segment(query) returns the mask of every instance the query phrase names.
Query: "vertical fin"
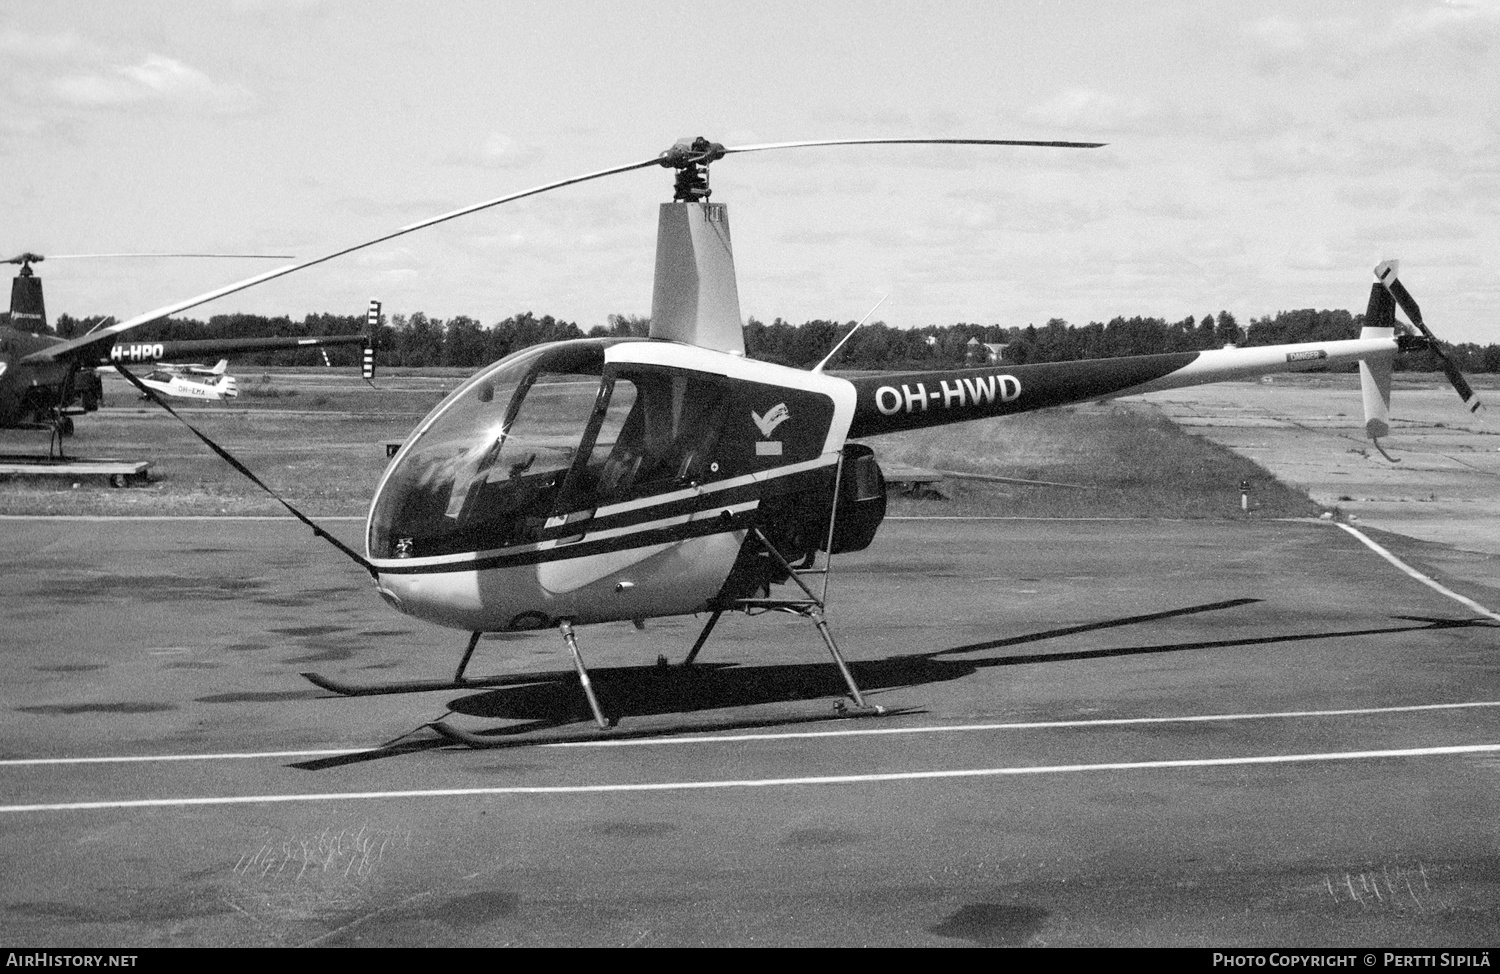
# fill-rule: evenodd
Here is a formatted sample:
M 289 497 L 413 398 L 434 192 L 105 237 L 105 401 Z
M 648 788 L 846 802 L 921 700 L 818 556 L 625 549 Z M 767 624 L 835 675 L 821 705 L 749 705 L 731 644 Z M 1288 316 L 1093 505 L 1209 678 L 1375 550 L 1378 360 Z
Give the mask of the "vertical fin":
M 744 339 L 726 205 L 702 202 L 673 202 L 661 204 L 658 234 L 650 336 L 740 355 L 744 355 Z
M 10 311 L 11 326 L 19 330 L 35 332 L 44 332 L 48 327 L 43 297 L 42 280 L 34 275 L 28 264 L 17 277 L 13 278 Z

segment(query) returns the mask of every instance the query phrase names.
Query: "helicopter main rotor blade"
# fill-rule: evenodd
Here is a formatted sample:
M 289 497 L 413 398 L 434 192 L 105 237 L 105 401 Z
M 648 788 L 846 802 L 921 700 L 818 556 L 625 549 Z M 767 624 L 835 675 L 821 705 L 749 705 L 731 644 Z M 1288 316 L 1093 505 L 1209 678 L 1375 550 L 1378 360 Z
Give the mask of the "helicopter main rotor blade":
M 1466 379 L 1449 357 L 1439 341 L 1423 320 L 1418 304 L 1399 279 L 1399 261 L 1389 260 L 1383 262 L 1374 269 L 1376 277 L 1392 296 L 1414 326 L 1418 328 L 1428 341 L 1428 347 L 1433 351 L 1450 383 L 1461 398 L 1471 413 L 1476 413 L 1485 408 Z
M 652 158 L 556 181 L 461 208 L 402 227 L 394 231 L 318 257 L 281 267 L 132 317 L 78 339 L 53 346 L 27 357 L 31 361 L 56 360 L 74 354 L 92 345 L 110 340 L 116 334 L 295 272 L 300 271 L 418 230 L 502 204 L 562 187 L 629 171 L 660 165 L 659 157 Z
M 295 259 L 295 255 L 281 254 L 210 253 L 175 253 L 143 252 L 141 253 L 96 253 L 51 255 L 45 258 L 49 260 L 109 258 L 212 258 L 235 259 Z
M 152 252 L 67 254 L 47 255 L 26 252 L 11 258 L 0 260 L 3 264 L 17 264 L 38 263 L 49 260 L 112 258 L 220 258 L 243 259 L 294 259 L 296 255 L 274 254 L 213 253 L 168 253 Z
M 847 145 L 923 144 L 986 145 L 1067 148 L 1097 148 L 1108 144 L 1060 141 L 1008 140 L 942 138 L 875 138 L 865 139 L 814 140 L 750 145 L 724 148 L 724 153 L 728 154 L 788 148 Z

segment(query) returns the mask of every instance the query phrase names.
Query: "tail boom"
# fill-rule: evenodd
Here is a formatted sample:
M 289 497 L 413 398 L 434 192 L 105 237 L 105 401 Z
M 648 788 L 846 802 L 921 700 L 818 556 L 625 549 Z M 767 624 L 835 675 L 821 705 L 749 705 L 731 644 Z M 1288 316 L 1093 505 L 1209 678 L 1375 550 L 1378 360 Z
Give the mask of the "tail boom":
M 1399 349 L 1395 338 L 1384 337 L 1310 343 L 977 369 L 902 373 L 854 378 L 858 401 L 850 437 L 931 427 L 1064 405 L 1276 373 L 1300 371 L 1362 361 L 1389 361 Z

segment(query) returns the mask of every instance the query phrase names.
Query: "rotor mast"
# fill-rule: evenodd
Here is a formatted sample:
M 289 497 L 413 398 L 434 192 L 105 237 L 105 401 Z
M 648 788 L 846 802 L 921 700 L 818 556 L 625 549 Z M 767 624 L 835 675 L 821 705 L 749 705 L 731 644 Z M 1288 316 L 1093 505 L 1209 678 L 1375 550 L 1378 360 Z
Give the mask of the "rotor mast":
M 743 330 L 726 205 L 707 202 L 711 192 L 708 183 L 708 165 L 726 154 L 725 146 L 702 138 L 681 140 L 659 157 L 661 167 L 677 169 L 674 200 L 660 205 L 650 337 L 673 340 L 738 355 L 744 355 Z

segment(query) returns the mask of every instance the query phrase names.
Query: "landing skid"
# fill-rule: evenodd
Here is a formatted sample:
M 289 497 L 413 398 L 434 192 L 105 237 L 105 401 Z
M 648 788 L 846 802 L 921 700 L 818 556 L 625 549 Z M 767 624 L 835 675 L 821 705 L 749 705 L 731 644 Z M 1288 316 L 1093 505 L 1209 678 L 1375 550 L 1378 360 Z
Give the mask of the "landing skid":
M 473 632 L 453 678 L 445 681 L 397 681 L 374 684 L 357 684 L 334 680 L 316 673 L 302 672 L 302 676 L 321 688 L 343 696 L 360 696 L 450 690 L 459 690 L 480 687 L 505 685 L 509 683 L 525 682 L 525 678 L 511 677 L 496 677 L 469 679 L 463 675 L 481 637 L 482 632 Z
M 696 721 L 666 725 L 622 727 L 615 725 L 604 729 L 585 727 L 548 728 L 508 731 L 474 732 L 440 721 L 426 725 L 443 737 L 454 743 L 477 749 L 503 748 L 672 736 L 687 734 L 786 726 L 879 716 L 896 716 L 914 712 L 914 707 L 891 710 L 870 706 L 862 708 L 837 705 L 825 713 L 771 716 L 718 721 Z
M 303 672 L 302 676 L 320 688 L 342 696 L 364 696 L 468 689 L 501 686 L 530 681 L 525 677 L 513 676 L 450 680 L 421 680 L 363 684 L 340 681 L 317 673 Z

